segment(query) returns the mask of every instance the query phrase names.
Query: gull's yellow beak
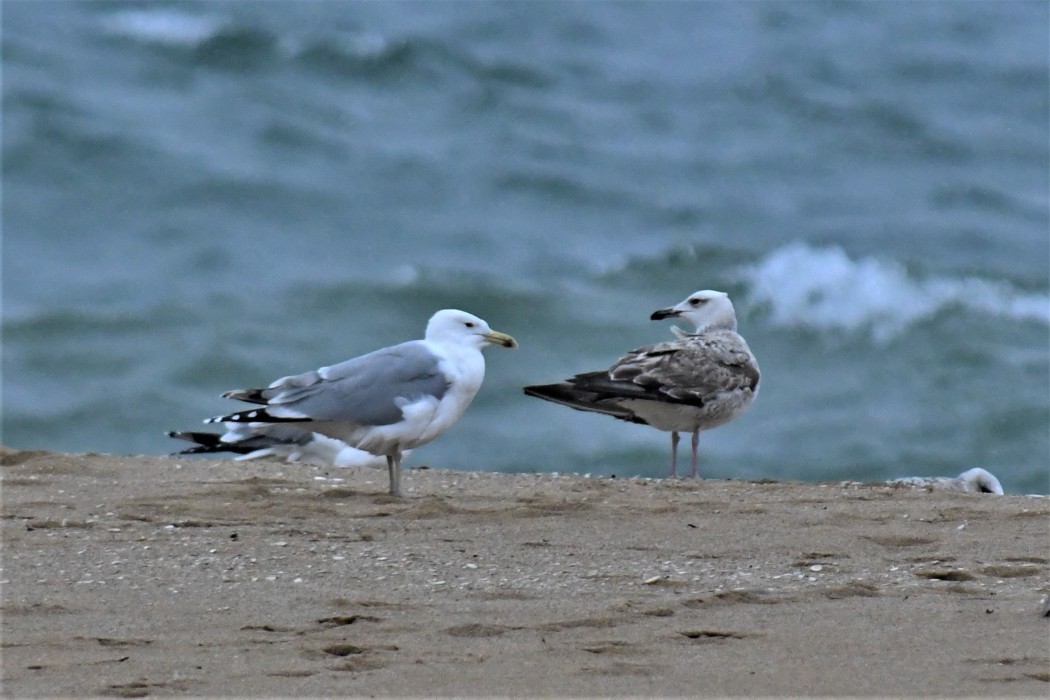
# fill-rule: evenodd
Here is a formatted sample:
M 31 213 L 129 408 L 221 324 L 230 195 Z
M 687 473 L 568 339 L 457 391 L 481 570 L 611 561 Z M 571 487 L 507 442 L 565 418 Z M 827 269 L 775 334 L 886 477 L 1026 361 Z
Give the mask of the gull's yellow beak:
M 496 331 L 492 331 L 482 335 L 490 343 L 499 345 L 506 348 L 518 348 L 518 343 L 514 338 L 507 334 Z

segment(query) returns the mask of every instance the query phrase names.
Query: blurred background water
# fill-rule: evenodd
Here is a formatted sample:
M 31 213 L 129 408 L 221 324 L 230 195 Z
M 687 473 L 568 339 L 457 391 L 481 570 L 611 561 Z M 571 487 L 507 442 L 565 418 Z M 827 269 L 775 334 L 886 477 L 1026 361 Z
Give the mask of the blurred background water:
M 521 341 L 520 351 L 489 350 L 487 382 L 460 424 L 407 461 L 445 468 L 664 476 L 670 451 L 667 434 L 531 399 L 519 387 L 606 366 L 632 347 L 670 338 L 668 324 L 649 322 L 648 314 L 704 287 L 728 291 L 763 372 L 763 391 L 749 413 L 701 438 L 701 469 L 706 476 L 819 480 L 875 480 L 907 475 L 953 475 L 979 465 L 998 475 L 1008 492 L 1050 492 L 1050 153 L 1048 147 L 1048 5 L 1044 2 L 152 2 L 3 3 L 3 443 L 16 447 L 160 455 L 179 447 L 162 434 L 235 407 L 219 395 L 420 336 L 431 312 L 449 305 L 470 310 Z

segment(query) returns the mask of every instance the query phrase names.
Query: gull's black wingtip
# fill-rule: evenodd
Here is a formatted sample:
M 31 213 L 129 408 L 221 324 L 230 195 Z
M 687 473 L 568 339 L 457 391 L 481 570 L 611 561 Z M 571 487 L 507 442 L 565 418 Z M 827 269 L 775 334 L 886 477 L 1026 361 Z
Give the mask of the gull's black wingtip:
M 525 395 L 541 398 L 547 398 L 550 394 L 552 389 L 559 385 L 530 385 L 522 388 L 522 390 Z

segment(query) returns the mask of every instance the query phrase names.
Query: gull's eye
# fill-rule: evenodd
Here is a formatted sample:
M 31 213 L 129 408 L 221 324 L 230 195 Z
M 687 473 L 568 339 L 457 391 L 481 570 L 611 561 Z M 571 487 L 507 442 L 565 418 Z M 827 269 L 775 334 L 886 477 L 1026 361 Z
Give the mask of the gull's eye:
M 692 298 L 688 301 L 690 305 L 695 307 L 700 305 L 706 302 L 706 299 L 700 298 Z
M 473 322 L 468 322 L 470 321 L 464 323 L 467 328 L 474 328 L 476 324 Z

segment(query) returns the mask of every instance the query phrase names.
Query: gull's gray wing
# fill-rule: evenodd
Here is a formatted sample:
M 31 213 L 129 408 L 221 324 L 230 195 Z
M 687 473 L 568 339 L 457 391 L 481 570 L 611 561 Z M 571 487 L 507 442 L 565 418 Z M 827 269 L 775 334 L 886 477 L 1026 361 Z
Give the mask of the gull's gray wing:
M 401 400 L 412 401 L 428 395 L 440 400 L 448 387 L 448 380 L 439 368 L 440 358 L 434 355 L 422 341 L 410 341 L 364 355 L 338 364 L 297 375 L 281 378 L 266 388 L 227 392 L 224 396 L 254 403 L 265 404 L 269 409 L 250 410 L 217 419 L 225 421 L 313 420 L 354 423 L 362 425 L 388 425 L 402 420 Z

